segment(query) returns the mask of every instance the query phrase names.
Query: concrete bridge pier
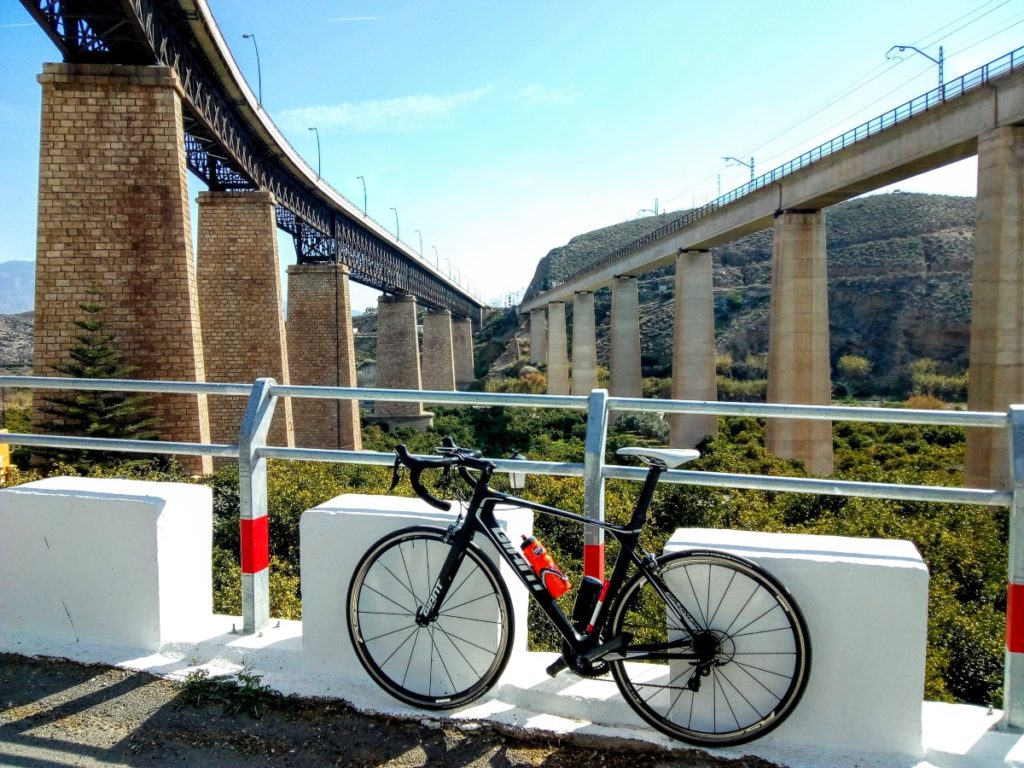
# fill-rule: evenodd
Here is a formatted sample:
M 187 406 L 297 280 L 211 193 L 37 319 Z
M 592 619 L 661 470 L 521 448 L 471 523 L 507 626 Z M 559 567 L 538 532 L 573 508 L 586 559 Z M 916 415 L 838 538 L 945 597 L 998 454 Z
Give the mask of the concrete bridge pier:
M 341 264 L 295 264 L 287 267 L 288 315 L 286 324 L 290 380 L 295 385 L 356 387 L 354 339 L 349 291 L 348 267 Z M 358 401 L 297 398 L 292 401 L 295 443 L 303 447 L 354 450 L 362 449 Z
M 568 395 L 570 389 L 565 306 L 564 302 L 552 302 L 547 309 L 547 334 L 548 346 L 546 358 L 548 367 L 547 372 L 547 393 L 555 395 Z
M 187 189 L 181 85 L 171 67 L 47 63 L 38 79 L 42 87 L 33 369 L 39 375 L 52 375 L 54 365 L 66 363 L 77 332 L 74 321 L 82 316 L 79 305 L 88 301 L 104 305 L 103 318 L 127 364 L 137 366 L 135 378 L 204 381 L 205 372 Z M 151 398 L 162 440 L 208 442 L 210 437 L 206 395 L 166 395 Z M 183 459 L 193 471 L 211 471 L 210 458 Z
M 423 315 L 422 364 L 422 388 L 426 390 L 441 391 L 455 391 L 455 368 L 453 348 L 453 329 L 451 312 L 446 309 L 428 311 Z
M 572 368 L 571 394 L 585 396 L 598 386 L 596 349 L 596 337 L 594 303 L 594 294 L 588 291 L 575 293 L 573 305 Z
M 977 216 L 974 243 L 973 284 L 968 405 L 969 410 L 1005 412 L 1010 404 L 1024 402 L 1024 204 L 1024 127 L 1012 126 L 990 131 L 981 135 L 978 142 Z M 1010 483 L 1007 435 L 1005 430 L 975 428 L 967 430 L 965 482 L 967 486 L 1000 489 L 1008 488 Z
M 671 399 L 712 401 L 717 399 L 715 353 L 712 256 L 709 250 L 681 250 L 677 255 L 675 267 L 675 294 Z M 717 434 L 717 419 L 716 415 L 688 414 L 675 414 L 671 416 L 670 447 L 695 448 L 705 437 Z
M 536 363 L 543 364 L 547 363 L 548 331 L 548 326 L 545 308 L 538 308 L 531 311 L 529 320 L 530 330 L 530 361 Z
M 452 322 L 452 338 L 454 355 L 455 377 L 456 390 L 467 390 L 476 380 L 475 369 L 472 320 L 468 318 L 455 318 Z
M 248 382 L 268 376 L 283 384 L 290 383 L 280 288 L 274 196 L 266 191 L 242 192 L 207 192 L 198 195 L 198 250 L 199 305 L 202 324 L 206 377 L 214 382 Z M 248 399 L 243 397 L 214 397 L 209 399 L 210 435 L 214 443 L 236 442 Z M 277 402 L 268 441 L 272 445 L 294 446 L 292 401 L 286 398 Z
M 641 364 L 641 343 L 639 323 L 639 303 L 637 278 L 629 275 L 615 276 L 612 285 L 612 293 L 610 327 L 610 381 L 609 392 L 611 396 L 619 397 L 638 398 L 642 397 Z
M 826 242 L 824 216 L 820 210 L 791 210 L 779 212 L 775 217 L 769 321 L 768 402 L 778 403 L 827 405 L 831 403 Z M 765 430 L 766 448 L 778 456 L 802 460 L 812 474 L 830 474 L 833 468 L 831 421 L 783 419 L 768 419 Z
M 417 305 L 415 296 L 408 294 L 382 295 L 378 298 L 377 368 L 377 387 L 383 389 L 398 389 L 421 390 L 422 384 L 417 326 Z M 372 420 L 394 427 L 410 427 L 414 429 L 427 429 L 432 423 L 434 414 L 424 411 L 422 402 L 394 402 L 376 401 Z

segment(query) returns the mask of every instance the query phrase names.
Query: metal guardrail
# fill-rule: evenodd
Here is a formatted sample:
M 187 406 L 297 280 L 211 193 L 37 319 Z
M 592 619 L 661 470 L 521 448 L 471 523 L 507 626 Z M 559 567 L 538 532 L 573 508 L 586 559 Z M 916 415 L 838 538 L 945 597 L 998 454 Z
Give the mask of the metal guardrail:
M 985 85 L 992 79 L 1012 72 L 1024 67 L 1024 46 L 975 69 L 963 76 L 918 96 L 865 122 L 732 190 L 698 208 L 693 209 L 647 234 L 619 248 L 584 268 L 559 278 L 552 278 L 545 290 L 549 290 L 602 267 L 658 241 L 729 204 L 778 180 L 844 149 Z
M 268 459 L 348 463 L 389 466 L 394 462 L 390 453 L 267 446 L 266 441 L 277 397 L 419 402 L 459 406 L 565 408 L 588 411 L 583 463 L 494 459 L 499 470 L 584 478 L 586 514 L 603 520 L 605 479 L 643 480 L 645 469 L 603 463 L 610 411 L 629 410 L 861 422 L 920 424 L 1009 430 L 1012 487 L 1008 490 L 960 488 L 674 470 L 662 474 L 665 482 L 715 487 L 1003 507 L 1010 508 L 1006 669 L 1004 685 L 1004 726 L 1024 728 L 1024 405 L 1010 407 L 1009 412 L 926 411 L 888 408 L 682 401 L 608 397 L 606 390 L 594 390 L 588 397 L 515 394 L 370 389 L 279 385 L 269 378 L 243 384 L 0 376 L 0 387 L 43 389 L 124 391 L 167 394 L 248 395 L 249 400 L 236 445 L 102 439 L 52 435 L 4 434 L 3 441 L 18 445 L 238 458 L 240 471 L 239 489 L 243 550 L 246 546 L 246 532 L 267 519 L 266 463 Z M 243 574 L 243 632 L 254 633 L 269 623 L 268 569 Z M 588 525 L 587 537 L 600 529 Z

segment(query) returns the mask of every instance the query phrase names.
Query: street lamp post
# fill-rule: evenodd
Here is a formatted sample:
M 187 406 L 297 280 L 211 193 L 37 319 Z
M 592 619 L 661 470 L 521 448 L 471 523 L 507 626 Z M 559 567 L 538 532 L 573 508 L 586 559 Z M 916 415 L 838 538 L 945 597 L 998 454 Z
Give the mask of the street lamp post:
M 436 245 L 432 245 L 432 248 L 435 254 L 435 265 L 438 270 L 439 270 L 439 256 L 438 251 Z
M 251 39 L 256 53 L 258 80 L 258 104 L 261 109 L 262 107 L 262 85 L 261 68 L 259 52 L 256 37 L 254 33 L 246 33 L 242 35 L 244 39 Z
M 415 230 L 419 237 L 419 253 L 421 260 L 423 257 L 423 243 L 421 230 Z
M 396 240 L 400 240 L 400 235 L 399 218 L 397 210 L 395 207 L 390 207 L 389 209 L 394 212 L 395 216 L 396 230 Z
M 749 163 L 732 156 L 724 156 L 721 158 L 727 162 L 731 161 L 748 168 L 750 171 L 750 180 L 753 181 L 755 177 L 755 170 L 754 157 L 751 156 Z
M 886 59 L 901 58 L 897 55 L 909 49 L 925 57 L 937 65 L 938 69 L 938 86 L 944 99 L 944 54 L 943 47 L 939 45 L 938 52 L 938 59 L 922 50 L 912 45 L 893 45 L 886 54 Z M 894 55 L 894 51 L 898 54 Z
M 317 151 L 317 179 L 319 180 L 321 176 L 321 151 L 318 127 L 311 127 L 307 130 L 314 132 L 316 137 Z
M 363 209 L 364 213 L 364 219 L 367 215 L 367 195 L 365 178 L 362 176 L 355 177 L 362 182 L 363 195 L 364 201 Z

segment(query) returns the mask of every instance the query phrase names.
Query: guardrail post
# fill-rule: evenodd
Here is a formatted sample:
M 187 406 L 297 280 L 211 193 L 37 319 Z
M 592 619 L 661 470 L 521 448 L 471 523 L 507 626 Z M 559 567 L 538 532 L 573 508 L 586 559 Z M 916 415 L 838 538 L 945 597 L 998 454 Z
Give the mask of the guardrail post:
M 584 514 L 595 521 L 604 522 L 604 488 L 603 471 L 608 425 L 608 390 L 595 388 L 588 397 L 587 426 L 585 441 L 584 468 Z M 584 575 L 604 580 L 604 529 L 587 524 L 584 529 L 584 548 L 583 559 Z
M 1012 484 L 1013 503 L 1009 511 L 1008 582 L 1004 679 L 1004 697 L 1002 728 L 1017 730 L 1024 729 L 1024 405 L 1011 405 L 1009 412 L 1011 478 Z
M 242 422 L 239 437 L 239 489 L 240 507 L 242 603 L 243 633 L 252 634 L 269 625 L 269 530 L 267 512 L 267 484 L 266 459 L 257 455 L 257 448 L 265 446 L 276 401 L 269 389 L 277 383 L 271 378 L 260 378 L 254 383 Z

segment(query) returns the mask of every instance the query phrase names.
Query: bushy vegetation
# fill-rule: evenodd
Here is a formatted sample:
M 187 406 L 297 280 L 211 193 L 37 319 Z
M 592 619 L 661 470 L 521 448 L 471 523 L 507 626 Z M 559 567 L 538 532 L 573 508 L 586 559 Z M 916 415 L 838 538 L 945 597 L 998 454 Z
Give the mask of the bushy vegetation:
M 663 485 L 655 496 L 644 546 L 658 552 L 675 528 L 692 526 L 908 539 L 915 544 L 929 566 L 930 584 L 926 698 L 999 705 L 1001 700 L 1008 523 L 1005 509 Z M 403 441 L 416 453 L 431 453 L 444 434 L 498 458 L 519 451 L 532 459 L 581 462 L 586 425 L 582 411 L 485 408 L 437 409 L 434 430 L 423 433 L 364 428 L 364 447 L 384 452 Z M 271 556 L 271 614 L 281 618 L 300 618 L 299 523 L 302 512 L 344 492 L 385 494 L 390 483 L 390 469 L 381 467 L 271 461 L 268 474 Z M 957 486 L 962 480 L 964 431 L 948 427 L 836 423 L 834 430 L 836 478 L 872 481 Z M 751 418 L 721 419 L 720 433 L 701 446 L 702 456 L 691 467 L 705 471 L 804 476 L 801 463 L 772 456 L 764 448 L 762 421 Z M 234 615 L 240 611 L 238 548 L 238 469 L 230 465 L 200 480 L 214 491 L 214 569 L 216 610 Z M 582 575 L 582 531 L 576 524 L 538 515 L 534 529 L 576 584 Z M 621 444 L 664 443 L 666 421 L 656 414 L 621 414 L 609 434 L 607 461 Z M 574 510 L 583 509 L 583 483 L 577 478 L 530 476 L 525 494 L 536 501 Z M 190 481 L 180 467 L 92 467 L 90 475 Z M 606 484 L 607 519 L 624 522 L 632 510 L 638 486 L 615 480 Z M 530 642 L 532 648 L 555 649 L 560 642 L 540 615 L 531 615 Z M 395 492 L 410 496 L 411 488 L 404 482 Z M 75 473 L 75 467 L 63 466 L 58 471 Z M 616 550 L 610 542 L 609 562 Z

